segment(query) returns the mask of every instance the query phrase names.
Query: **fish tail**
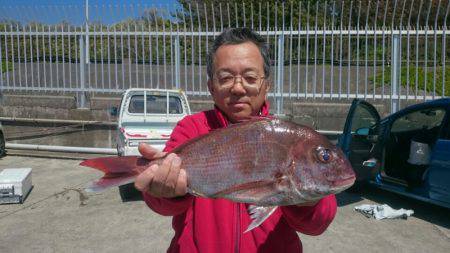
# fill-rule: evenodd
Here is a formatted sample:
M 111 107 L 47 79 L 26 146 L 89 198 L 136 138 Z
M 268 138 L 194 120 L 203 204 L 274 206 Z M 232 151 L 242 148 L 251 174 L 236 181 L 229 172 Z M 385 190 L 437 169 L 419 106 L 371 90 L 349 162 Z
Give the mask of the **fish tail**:
M 104 172 L 104 176 L 97 180 L 92 182 L 85 190 L 89 192 L 100 192 L 112 187 L 115 187 L 133 182 L 137 176 L 139 174 L 147 168 L 151 162 L 151 161 L 141 157 L 137 156 L 118 156 L 114 157 L 104 157 L 89 159 L 82 162 L 79 164 L 82 166 L 93 168 Z
M 136 177 L 136 175 L 131 176 L 127 177 L 122 177 L 124 176 L 114 178 L 110 178 L 109 179 L 110 175 L 105 174 L 105 176 L 97 180 L 90 183 L 85 189 L 85 191 L 90 192 L 101 192 L 109 188 L 115 187 L 123 185 L 134 182 Z

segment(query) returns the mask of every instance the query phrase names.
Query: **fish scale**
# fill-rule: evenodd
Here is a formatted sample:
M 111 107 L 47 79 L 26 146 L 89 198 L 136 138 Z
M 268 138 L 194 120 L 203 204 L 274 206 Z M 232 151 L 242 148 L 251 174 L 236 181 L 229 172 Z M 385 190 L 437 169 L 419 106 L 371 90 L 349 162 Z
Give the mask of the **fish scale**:
M 215 193 L 237 184 L 241 184 L 250 181 L 257 181 L 269 178 L 275 168 L 281 166 L 285 158 L 278 156 L 281 160 L 276 158 L 275 151 L 271 146 L 264 142 L 252 142 L 259 150 L 254 150 L 254 148 L 248 146 L 250 142 L 243 142 L 236 145 L 228 145 L 228 143 L 223 144 L 226 150 L 221 150 L 217 151 L 217 155 L 208 158 L 208 163 L 200 164 L 194 160 L 192 163 L 186 164 L 182 161 L 182 167 L 186 169 L 189 180 L 190 188 L 207 196 L 212 195 Z M 198 143 L 195 147 L 191 147 L 189 151 L 198 150 L 199 153 L 204 148 L 203 143 Z M 177 155 L 184 156 L 188 156 L 193 154 L 186 154 L 182 151 Z M 223 181 L 226 183 L 221 184 L 219 189 L 217 183 Z M 260 163 L 254 163 L 259 159 Z M 248 152 L 253 150 L 258 152 Z M 231 170 L 235 173 L 230 174 Z M 198 155 L 195 151 L 192 153 Z M 230 180 L 223 180 L 227 178 Z M 206 179 L 207 183 L 203 180 Z

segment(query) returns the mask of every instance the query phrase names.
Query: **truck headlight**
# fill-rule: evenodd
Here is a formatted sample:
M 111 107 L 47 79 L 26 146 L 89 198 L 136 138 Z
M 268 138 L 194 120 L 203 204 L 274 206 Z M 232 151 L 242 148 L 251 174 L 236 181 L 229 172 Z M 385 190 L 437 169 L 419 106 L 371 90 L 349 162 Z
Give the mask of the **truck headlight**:
M 137 147 L 141 141 L 137 140 L 129 140 L 128 142 L 128 146 L 133 147 Z

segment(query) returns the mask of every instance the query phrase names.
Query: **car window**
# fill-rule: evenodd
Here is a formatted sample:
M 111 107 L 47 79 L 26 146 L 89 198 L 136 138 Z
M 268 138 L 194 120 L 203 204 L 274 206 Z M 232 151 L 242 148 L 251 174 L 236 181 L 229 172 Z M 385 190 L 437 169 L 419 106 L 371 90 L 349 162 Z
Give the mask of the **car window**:
M 351 131 L 354 132 L 358 129 L 363 128 L 374 128 L 377 123 L 377 119 L 373 116 L 368 108 L 362 104 L 359 104 L 355 110 L 354 115 L 352 121 L 352 125 Z
M 147 95 L 147 113 L 152 114 L 166 114 L 166 103 L 167 103 L 165 95 Z M 130 100 L 128 110 L 129 113 L 144 113 L 144 95 L 133 95 Z M 181 99 L 177 96 L 169 96 L 169 114 L 181 114 L 183 110 L 182 108 Z
M 409 113 L 401 117 L 394 121 L 393 126 L 392 124 L 391 132 L 402 132 L 422 129 L 426 129 L 428 130 L 440 126 L 442 122 L 445 115 L 445 109 L 441 108 L 432 108 L 430 109 L 426 109 Z

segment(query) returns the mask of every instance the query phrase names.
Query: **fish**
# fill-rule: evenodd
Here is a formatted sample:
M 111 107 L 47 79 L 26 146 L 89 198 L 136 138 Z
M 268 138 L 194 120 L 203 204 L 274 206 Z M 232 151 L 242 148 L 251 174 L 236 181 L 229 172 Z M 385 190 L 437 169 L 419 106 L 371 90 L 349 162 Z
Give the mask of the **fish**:
M 277 118 L 260 118 L 234 124 L 225 128 L 214 130 L 209 133 L 190 140 L 171 151 L 181 158 L 181 168 L 186 171 L 188 193 L 197 196 L 216 199 L 223 198 L 238 202 L 250 204 L 248 208 L 252 221 L 246 231 L 247 232 L 258 226 L 272 214 L 278 206 L 295 205 L 319 200 L 327 195 L 339 193 L 352 186 L 355 181 L 355 174 L 350 163 L 340 148 L 332 144 L 326 137 L 309 127 L 282 120 Z M 161 164 L 163 158 L 156 159 L 151 161 L 139 156 L 97 157 L 84 161 L 79 164 L 105 172 L 104 176 L 90 185 L 86 190 L 95 192 L 133 182 L 137 176 L 153 164 Z

